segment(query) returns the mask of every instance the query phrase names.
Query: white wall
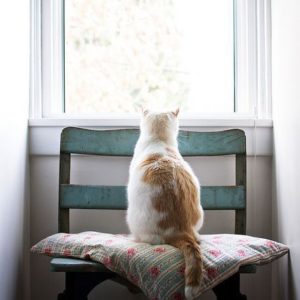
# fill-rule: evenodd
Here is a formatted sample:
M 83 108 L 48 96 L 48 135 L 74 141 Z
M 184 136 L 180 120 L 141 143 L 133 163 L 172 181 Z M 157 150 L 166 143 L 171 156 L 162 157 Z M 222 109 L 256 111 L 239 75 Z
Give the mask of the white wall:
M 31 155 L 30 161 L 31 183 L 31 245 L 46 236 L 57 232 L 58 188 L 58 155 Z M 271 238 L 271 188 L 272 160 L 271 156 L 259 156 L 255 159 L 252 155 L 248 160 L 248 234 Z M 79 156 L 74 159 L 71 180 L 74 183 L 103 184 L 126 184 L 128 173 L 129 158 L 98 158 Z M 63 289 L 63 275 L 49 272 L 49 258 L 31 255 L 31 280 L 32 300 L 46 300 L 55 299 L 55 295 Z M 94 230 L 108 232 L 118 233 L 127 231 L 123 212 L 74 211 L 71 216 L 72 231 Z M 220 158 L 193 158 L 189 159 L 203 185 L 234 184 L 234 158 Z M 248 300 L 254 300 L 271 299 L 271 265 L 259 268 L 258 274 L 243 275 L 242 282 L 242 289 L 249 296 Z M 108 282 L 99 286 L 92 293 L 90 299 L 95 300 L 100 298 L 109 299 L 137 300 L 146 298 L 142 296 L 133 296 L 124 288 L 112 283 Z M 233 232 L 233 212 L 222 213 L 207 212 L 204 232 Z M 201 300 L 215 299 L 212 293 L 207 293 Z
M 289 245 L 290 249 L 290 259 L 281 260 L 274 266 L 272 299 L 289 300 L 300 299 L 300 219 L 299 215 L 300 209 L 299 182 L 300 158 L 299 154 L 300 144 L 300 0 L 272 0 L 272 34 L 273 38 L 272 47 L 273 106 L 274 130 L 274 190 L 273 213 L 273 234 L 275 238 Z
M 1 1 L 0 8 L 0 35 L 1 39 L 0 56 L 0 109 L 1 113 L 0 120 L 0 243 L 0 300 L 29 299 L 29 258 L 28 249 L 29 245 L 28 208 L 29 175 L 27 147 L 27 126 L 29 99 L 29 1 L 19 0 Z

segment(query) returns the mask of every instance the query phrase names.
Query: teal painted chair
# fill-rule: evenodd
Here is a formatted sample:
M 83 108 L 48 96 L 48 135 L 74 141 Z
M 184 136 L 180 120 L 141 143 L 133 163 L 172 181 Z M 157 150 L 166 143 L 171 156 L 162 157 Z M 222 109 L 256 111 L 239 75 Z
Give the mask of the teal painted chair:
M 101 131 L 69 127 L 63 130 L 61 136 L 59 182 L 59 232 L 69 232 L 69 209 L 99 209 L 126 210 L 127 206 L 126 193 L 126 186 L 91 186 L 70 184 L 71 154 L 97 155 L 104 156 L 132 156 L 139 134 L 139 130 L 128 129 Z M 242 130 L 233 129 L 219 132 L 197 132 L 179 131 L 179 150 L 183 156 L 210 156 L 235 155 L 236 159 L 235 167 L 236 175 L 236 186 L 216 186 L 202 187 L 201 194 L 202 206 L 207 210 L 235 210 L 235 234 L 246 234 L 246 137 Z M 130 291 L 135 292 L 139 291 L 136 287 L 98 263 L 75 259 L 53 258 L 51 262 L 51 272 L 65 272 L 65 290 L 58 295 L 58 299 L 63 300 L 69 299 L 76 300 L 83 300 L 87 299 L 89 292 L 98 284 L 108 279 L 127 285 Z M 253 273 L 257 270 L 255 266 L 244 266 L 234 275 L 217 286 L 213 290 L 218 300 L 235 300 L 246 299 L 246 296 L 240 293 L 240 273 Z

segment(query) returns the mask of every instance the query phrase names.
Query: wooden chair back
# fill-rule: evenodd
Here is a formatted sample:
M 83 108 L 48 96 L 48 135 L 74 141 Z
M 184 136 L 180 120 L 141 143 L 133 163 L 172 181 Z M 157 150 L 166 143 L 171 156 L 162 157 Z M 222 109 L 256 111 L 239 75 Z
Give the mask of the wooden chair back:
M 70 225 L 69 214 L 69 209 L 99 209 L 126 210 L 127 206 L 126 191 L 126 186 L 105 186 L 75 185 L 70 183 L 71 154 L 97 155 L 104 156 L 132 156 L 136 142 L 139 136 L 139 130 L 133 129 L 107 130 L 103 131 L 70 127 L 64 128 L 61 135 L 60 156 L 59 187 L 59 232 L 69 232 Z M 201 187 L 201 201 L 202 205 L 205 210 L 235 210 L 235 234 L 246 234 L 246 140 L 245 133 L 241 130 L 233 129 L 216 132 L 202 132 L 180 131 L 178 140 L 180 153 L 184 156 L 212 156 L 235 155 L 235 165 L 236 181 L 234 186 L 207 186 Z

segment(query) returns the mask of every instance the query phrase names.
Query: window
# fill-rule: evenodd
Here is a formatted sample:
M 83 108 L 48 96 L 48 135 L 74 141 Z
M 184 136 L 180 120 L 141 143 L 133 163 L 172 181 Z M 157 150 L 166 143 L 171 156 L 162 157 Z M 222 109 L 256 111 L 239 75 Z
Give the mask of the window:
M 269 73 L 269 0 L 260 1 L 222 0 L 199 1 L 193 0 L 64 0 L 34 0 L 36 19 L 41 23 L 40 42 L 41 46 L 40 65 L 35 65 L 35 72 L 41 71 L 40 83 L 35 85 L 35 108 L 32 115 L 44 117 L 93 116 L 101 117 L 132 116 L 139 111 L 141 106 L 162 108 L 179 106 L 185 117 L 194 117 L 206 115 L 249 116 L 265 118 L 270 116 Z M 33 25 L 38 29 L 39 22 Z
M 65 0 L 65 113 L 91 113 L 96 112 L 115 113 L 137 112 L 141 106 L 158 106 L 158 108 L 180 106 L 183 111 L 210 112 L 234 112 L 234 90 L 233 11 L 232 0 L 212 0 L 208 1 L 182 0 L 127 0 L 123 1 L 113 0 Z

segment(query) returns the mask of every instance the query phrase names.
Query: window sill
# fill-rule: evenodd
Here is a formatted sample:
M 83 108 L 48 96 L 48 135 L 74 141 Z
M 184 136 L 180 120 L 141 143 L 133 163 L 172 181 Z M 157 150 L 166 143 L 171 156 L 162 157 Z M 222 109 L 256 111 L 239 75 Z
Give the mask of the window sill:
M 138 118 L 132 119 L 78 119 L 66 119 L 51 118 L 47 119 L 29 119 L 29 146 L 31 155 L 59 155 L 60 135 L 63 128 L 68 126 L 85 127 L 93 128 L 101 130 L 117 128 L 136 128 L 139 124 Z M 273 133 L 272 128 L 273 124 L 272 120 L 249 118 L 203 118 L 195 119 L 190 118 L 188 119 L 180 119 L 181 128 L 185 130 L 198 131 L 216 131 L 234 128 L 238 128 L 244 130 L 247 138 L 247 156 L 272 156 Z
M 92 127 L 139 127 L 139 118 L 115 118 L 51 118 L 29 119 L 29 127 L 63 127 L 67 126 Z M 183 127 L 272 127 L 274 122 L 270 119 L 258 119 L 246 117 L 238 117 L 216 118 L 203 117 L 199 118 L 180 118 L 180 126 Z

